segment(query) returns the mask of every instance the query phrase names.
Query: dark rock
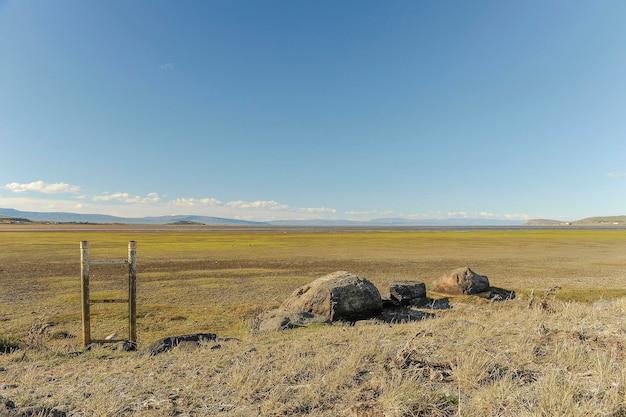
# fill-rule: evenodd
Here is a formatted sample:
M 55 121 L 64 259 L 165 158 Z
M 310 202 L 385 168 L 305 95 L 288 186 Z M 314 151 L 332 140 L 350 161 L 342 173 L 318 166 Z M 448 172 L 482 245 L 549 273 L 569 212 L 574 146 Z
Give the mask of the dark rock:
M 452 309 L 448 298 L 441 298 L 437 299 L 427 298 L 423 298 L 414 303 L 413 307 L 425 309 L 441 310 Z
M 396 300 L 403 305 L 411 305 L 426 297 L 426 288 L 425 283 L 413 281 L 406 281 L 402 282 L 395 282 L 391 284 L 389 290 L 391 299 Z
M 401 307 L 390 308 L 384 309 L 380 315 L 376 316 L 376 319 L 390 324 L 405 323 L 423 320 L 436 317 L 434 314 L 420 311 L 412 310 L 412 309 L 400 306 Z
M 491 287 L 485 292 L 477 294 L 478 296 L 494 301 L 503 301 L 510 300 L 514 299 L 516 295 L 514 291 L 495 287 Z
M 396 299 L 391 298 L 389 299 L 382 299 L 383 306 L 383 310 L 385 309 L 398 307 L 399 306 L 401 305 L 399 301 Z
M 370 318 L 380 313 L 383 308 L 379 290 L 368 280 L 346 271 L 338 271 L 320 278 L 298 289 L 280 306 L 285 310 L 300 311 L 321 315 L 332 321 L 342 320 L 353 321 Z
M 4 412 L 14 410 L 16 409 L 14 402 L 9 399 L 2 396 L 0 396 L 0 411 Z

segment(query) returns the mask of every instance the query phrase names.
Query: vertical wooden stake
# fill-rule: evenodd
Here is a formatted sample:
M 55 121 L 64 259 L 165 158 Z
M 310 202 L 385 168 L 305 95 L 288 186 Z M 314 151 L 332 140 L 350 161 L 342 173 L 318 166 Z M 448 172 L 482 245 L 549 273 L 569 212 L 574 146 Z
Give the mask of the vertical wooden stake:
M 129 341 L 135 348 L 137 343 L 136 326 L 136 253 L 137 241 L 128 241 L 128 254 L 129 276 Z
M 90 323 L 89 287 L 89 241 L 80 241 L 81 257 L 81 272 L 82 288 L 81 292 L 82 304 L 82 322 L 83 344 L 86 347 L 91 344 Z

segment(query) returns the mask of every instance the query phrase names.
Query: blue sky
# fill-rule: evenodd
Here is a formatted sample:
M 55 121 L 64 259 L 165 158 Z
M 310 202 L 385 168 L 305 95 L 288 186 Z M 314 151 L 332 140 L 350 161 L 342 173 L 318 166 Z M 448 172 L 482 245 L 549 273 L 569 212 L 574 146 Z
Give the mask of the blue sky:
M 270 1 L 158 1 L 0 0 L 0 207 L 37 211 L 63 211 L 131 216 L 193 214 L 255 220 L 483 217 L 509 219 L 548 218 L 574 220 L 592 215 L 626 215 L 626 7 L 625 1 Z

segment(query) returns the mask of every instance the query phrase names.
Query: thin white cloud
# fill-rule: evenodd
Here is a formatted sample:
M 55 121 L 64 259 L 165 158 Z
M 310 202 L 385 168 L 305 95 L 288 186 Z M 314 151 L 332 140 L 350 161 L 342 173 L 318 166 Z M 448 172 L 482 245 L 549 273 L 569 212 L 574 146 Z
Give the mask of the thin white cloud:
M 458 212 L 448 212 L 446 216 L 441 216 L 447 218 L 456 218 L 479 219 L 495 219 L 518 220 L 527 220 L 531 218 L 528 214 L 518 213 L 496 213 L 484 211 L 480 212 L 468 212 L 460 211 Z
M 626 172 L 609 172 L 607 175 L 608 177 L 617 178 L 626 178 Z
M 153 192 L 148 194 L 144 197 L 141 196 L 131 195 L 128 193 L 121 193 L 119 192 L 110 194 L 108 193 L 104 193 L 101 195 L 92 197 L 92 201 L 99 202 L 104 202 L 115 201 L 132 204 L 135 203 L 157 203 L 161 200 L 158 194 Z
M 10 183 L 5 185 L 5 188 L 16 193 L 31 192 L 37 192 L 47 194 L 62 194 L 67 193 L 76 194 L 80 192 L 80 187 L 76 185 L 72 185 L 61 182 L 59 183 L 46 183 L 42 180 L 29 183 Z
M 296 208 L 295 211 L 307 213 L 336 213 L 337 210 L 332 208 L 322 207 L 319 207 L 315 208 Z
M 527 220 L 531 219 L 531 216 L 527 214 L 518 214 L 512 213 L 514 214 L 506 213 L 502 215 L 503 218 L 513 220 Z
M 291 208 L 287 205 L 281 204 L 275 201 L 257 201 L 249 202 L 239 200 L 235 201 L 231 201 L 225 204 L 229 207 L 241 209 L 255 209 L 278 210 L 288 210 Z
M 179 198 L 170 201 L 173 205 L 180 206 L 194 207 L 205 206 L 211 207 L 212 206 L 220 206 L 223 204 L 219 200 L 212 198 Z
M 269 201 L 254 201 L 250 202 L 239 200 L 226 202 L 225 206 L 235 209 L 248 210 L 261 210 L 278 211 L 304 213 L 336 213 L 336 209 L 324 207 L 314 207 L 310 208 L 294 207 L 271 200 Z
M 371 214 L 367 211 L 346 211 L 345 214 L 351 216 L 365 216 Z
M 154 192 L 150 192 L 152 193 L 148 193 L 146 197 L 144 198 L 144 202 L 147 202 L 156 203 L 160 201 L 160 197 L 158 193 Z
M 521 220 L 527 220 L 531 218 L 528 214 L 518 213 L 507 213 L 501 214 L 484 211 L 482 212 L 473 212 L 459 211 L 443 212 L 439 211 L 435 212 L 415 213 L 400 213 L 392 211 L 378 211 L 380 212 L 366 213 L 378 217 L 394 217 L 415 220 L 440 219 L 486 219 Z M 346 212 L 346 214 L 350 214 L 352 212 Z
M 171 63 L 160 64 L 160 69 L 163 71 L 173 71 L 174 69 L 174 65 Z
M 465 218 L 469 217 L 468 213 L 466 212 L 461 211 L 459 212 L 448 212 L 447 215 L 448 218 Z

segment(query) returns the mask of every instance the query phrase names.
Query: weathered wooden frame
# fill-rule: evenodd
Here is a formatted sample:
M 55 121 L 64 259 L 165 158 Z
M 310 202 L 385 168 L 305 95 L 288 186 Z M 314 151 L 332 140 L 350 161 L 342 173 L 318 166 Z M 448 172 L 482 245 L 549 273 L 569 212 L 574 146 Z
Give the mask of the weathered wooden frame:
M 132 347 L 136 347 L 137 342 L 136 323 L 136 254 L 137 242 L 132 240 L 128 242 L 128 260 L 89 260 L 89 241 L 80 241 L 81 265 L 81 279 L 82 287 L 81 291 L 82 307 L 82 327 L 83 343 L 86 348 L 93 343 L 112 343 L 120 341 L 116 338 L 108 339 L 92 339 L 91 332 L 90 304 L 98 303 L 128 303 L 129 309 L 129 331 L 128 340 Z M 101 264 L 128 264 L 128 298 L 124 299 L 91 299 L 89 288 L 89 266 Z

